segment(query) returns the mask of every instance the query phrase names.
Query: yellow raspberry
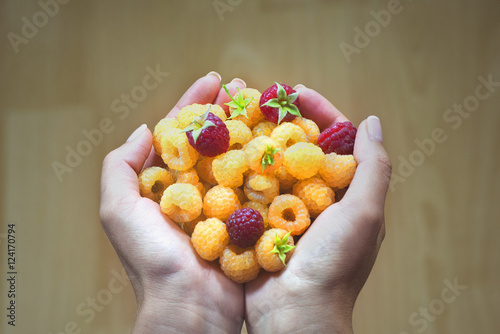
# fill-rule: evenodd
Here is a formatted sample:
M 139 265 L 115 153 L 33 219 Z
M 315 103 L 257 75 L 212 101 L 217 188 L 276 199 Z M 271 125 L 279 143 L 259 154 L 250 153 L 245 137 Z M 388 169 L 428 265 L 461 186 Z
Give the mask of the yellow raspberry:
M 179 224 L 183 231 L 190 237 L 191 237 L 197 224 L 202 221 L 204 221 L 207 219 L 202 213 L 196 218 L 188 222 L 181 223 Z
M 305 231 L 310 224 L 310 217 L 306 206 L 301 199 L 293 195 L 286 194 L 275 197 L 269 208 L 269 223 L 271 228 L 278 228 L 283 229 L 291 233 L 291 235 L 300 235 Z
M 249 175 L 246 181 L 244 189 L 245 193 L 249 200 L 265 204 L 271 203 L 275 197 L 279 195 L 279 182 L 275 176 L 271 174 L 263 174 L 253 173 Z
M 218 258 L 222 253 L 224 249 L 229 243 L 229 236 L 226 229 L 226 226 L 223 222 L 216 218 L 211 218 L 198 223 L 194 229 L 191 239 L 193 245 L 197 253 L 204 259 L 208 261 L 212 261 Z
M 278 179 L 280 188 L 280 191 L 283 192 L 290 190 L 297 181 L 297 178 L 296 178 L 289 173 L 286 169 L 284 165 L 281 166 L 281 167 L 274 172 L 274 176 Z
M 264 224 L 266 230 L 269 229 L 269 219 L 268 212 L 269 214 L 269 209 L 267 205 L 257 202 L 253 201 L 249 201 L 244 203 L 242 207 L 245 208 L 251 208 L 256 210 L 260 213 L 263 218 Z
M 216 185 L 217 184 L 217 180 L 215 178 L 213 174 L 212 167 L 212 163 L 214 159 L 214 157 L 206 157 L 197 162 L 196 168 L 199 178 L 203 181 L 212 185 Z
M 169 186 L 165 191 L 162 197 L 160 204 L 162 212 L 166 214 L 172 220 L 177 223 L 182 223 L 190 221 L 199 216 L 202 210 L 203 204 L 200 192 L 198 190 L 194 185 L 182 183 L 177 183 Z
M 258 276 L 260 269 L 254 248 L 244 249 L 234 245 L 229 245 L 224 248 L 219 260 L 221 268 L 227 277 L 238 283 L 244 283 L 253 280 Z
M 313 177 L 313 178 L 302 180 L 296 183 L 293 188 L 293 194 L 301 199 L 307 207 L 311 217 L 315 218 L 333 203 L 335 203 L 335 193 L 323 180 L 317 177 Z
M 149 167 L 142 171 L 138 176 L 139 186 L 141 196 L 146 197 L 158 203 L 160 202 L 162 196 L 165 189 L 169 186 L 174 183 L 174 179 L 170 173 L 166 169 L 159 167 Z
M 287 170 L 290 174 L 298 179 L 305 179 L 314 176 L 319 171 L 324 159 L 324 154 L 321 148 L 311 143 L 306 143 L 302 142 L 293 145 L 286 150 L 284 156 L 284 164 Z
M 198 152 L 189 144 L 188 139 L 185 133 L 181 133 L 179 129 L 174 129 L 174 131 L 169 132 L 168 136 L 163 136 L 161 143 L 161 156 L 166 165 L 167 164 L 169 168 L 182 171 L 188 170 L 194 166 L 199 156 Z
M 248 167 L 245 160 L 245 153 L 241 150 L 232 150 L 218 156 L 213 160 L 212 164 L 212 168 L 214 176 L 217 181 L 220 185 L 232 188 L 238 187 L 243 184 L 243 173 L 247 171 Z
M 275 127 L 276 129 L 277 125 L 277 124 L 270 122 L 266 120 L 259 123 L 252 129 L 252 134 L 254 138 L 260 136 L 270 136 Z
M 264 136 L 260 136 L 250 141 L 243 149 L 248 167 L 258 173 L 274 173 L 282 164 L 283 157 L 283 152 L 279 144 L 271 138 Z
M 196 186 L 198 184 L 199 180 L 198 174 L 194 168 L 191 168 L 191 169 L 184 171 L 171 170 L 171 174 L 175 177 L 176 183 L 188 183 Z
M 270 138 L 276 141 L 285 151 L 289 147 L 297 143 L 302 142 L 307 142 L 307 138 L 306 134 L 303 129 L 296 125 L 289 122 L 284 122 L 276 127 L 272 132 Z
M 281 229 L 271 229 L 264 232 L 264 233 L 257 242 L 255 246 L 256 253 L 259 264 L 262 268 L 269 272 L 275 272 L 283 269 L 293 253 L 295 247 L 293 237 L 289 236 L 288 231 Z
M 200 116 L 209 110 L 215 115 L 219 117 L 222 121 L 226 121 L 226 116 L 225 112 L 219 105 L 207 104 L 202 105 L 197 103 L 186 106 L 180 110 L 177 116 L 178 124 L 178 128 L 184 129 L 193 122 L 194 118 Z
M 338 155 L 335 153 L 331 153 L 326 155 L 324 160 L 320 169 L 320 174 L 323 180 L 331 187 L 335 190 L 344 188 L 348 186 L 352 180 L 354 176 L 357 166 L 356 162 L 353 155 Z
M 307 140 L 309 142 L 315 144 L 317 144 L 317 142 L 320 132 L 319 128 L 315 122 L 309 119 L 308 119 L 301 117 L 296 117 L 290 122 L 302 128 L 306 134 Z
M 154 129 L 153 136 L 153 146 L 157 155 L 161 156 L 161 141 L 163 136 L 168 134 L 171 129 L 178 129 L 178 121 L 174 118 L 164 118 L 158 122 Z
M 227 120 L 225 123 L 229 131 L 230 140 L 229 145 L 229 150 L 241 149 L 246 144 L 253 139 L 252 133 L 249 127 L 244 123 L 240 121 L 236 120 Z
M 223 221 L 226 221 L 230 214 L 236 210 L 241 208 L 240 202 L 235 192 L 231 188 L 218 185 L 211 188 L 206 194 L 203 201 L 203 212 L 206 217 L 210 218 L 214 217 L 219 219 Z
M 258 90 L 250 88 L 245 88 L 241 90 L 238 89 L 238 93 L 231 97 L 232 101 L 228 103 L 226 103 L 229 107 L 230 117 L 228 118 L 240 121 L 246 124 L 250 128 L 252 128 L 258 123 L 265 119 L 265 118 L 260 109 L 260 100 L 261 94 Z M 227 93 L 229 96 L 229 92 L 225 86 L 223 86 Z

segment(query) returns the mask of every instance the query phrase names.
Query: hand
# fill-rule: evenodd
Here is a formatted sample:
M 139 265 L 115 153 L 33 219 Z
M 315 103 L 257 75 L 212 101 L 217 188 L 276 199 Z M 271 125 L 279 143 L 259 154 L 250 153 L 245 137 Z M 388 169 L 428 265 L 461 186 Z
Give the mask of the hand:
M 257 279 L 246 284 L 246 322 L 249 332 L 276 333 L 298 332 L 315 333 L 352 333 L 352 313 L 355 301 L 370 272 L 385 234 L 384 217 L 384 205 L 391 174 L 391 164 L 382 144 L 382 134 L 379 119 L 372 116 L 360 124 L 355 141 L 354 155 L 358 165 L 353 181 L 342 200 L 332 205 L 317 218 L 300 240 L 285 270 L 278 273 L 261 273 Z M 322 130 L 337 122 L 348 121 L 345 117 L 323 97 L 312 89 L 301 87 L 299 92 L 302 115 L 315 121 Z
M 145 127 L 140 127 L 131 136 L 125 144 L 108 154 L 104 160 L 102 173 L 100 214 L 102 225 L 126 270 L 137 298 L 138 310 L 133 333 L 163 333 L 226 332 L 235 333 L 241 331 L 244 313 L 244 299 L 243 286 L 232 281 L 224 275 L 217 263 L 210 263 L 200 258 L 193 249 L 188 236 L 177 225 L 161 212 L 159 204 L 140 196 L 138 182 L 138 173 L 154 161 L 155 154 L 152 148 L 152 133 Z M 230 101 L 224 90 L 220 89 L 220 75 L 211 74 L 196 81 L 187 91 L 167 117 L 175 117 L 181 108 L 192 103 L 216 103 L 227 109 L 223 104 Z M 232 95 L 237 91 L 237 87 L 244 88 L 244 82 L 235 79 L 227 85 Z

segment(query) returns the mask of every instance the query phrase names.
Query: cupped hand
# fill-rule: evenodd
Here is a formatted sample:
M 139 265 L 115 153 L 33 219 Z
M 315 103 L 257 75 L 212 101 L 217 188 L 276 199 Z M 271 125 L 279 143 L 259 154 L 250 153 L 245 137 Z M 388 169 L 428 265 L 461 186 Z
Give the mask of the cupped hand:
M 391 174 L 391 164 L 382 143 L 382 131 L 378 118 L 371 116 L 360 124 L 355 141 L 354 155 L 358 165 L 354 178 L 342 200 L 332 205 L 319 216 L 301 238 L 285 270 L 278 273 L 261 273 L 257 279 L 246 284 L 245 288 L 246 308 L 246 324 L 250 333 L 280 333 L 293 332 L 322 333 L 352 333 L 352 313 L 355 301 L 372 268 L 385 233 L 384 216 L 384 205 Z M 301 86 L 299 95 L 302 115 L 315 121 L 322 130 L 337 122 L 348 121 L 335 107 L 316 91 Z
M 198 332 L 239 332 L 243 323 L 244 311 L 244 297 L 243 286 L 232 281 L 223 274 L 217 263 L 204 261 L 196 254 L 187 235 L 177 225 L 161 212 L 160 206 L 155 202 L 140 196 L 138 182 L 138 173 L 156 160 L 152 144 L 152 135 L 150 130 L 143 126 L 137 129 L 124 144 L 107 155 L 103 164 L 101 184 L 101 202 L 100 215 L 103 228 L 114 247 L 130 279 L 137 298 L 138 312 L 133 333 Z M 192 103 L 211 103 L 218 104 L 227 109 L 224 103 L 229 101 L 229 97 L 220 87 L 220 76 L 211 73 L 195 82 L 186 92 L 167 117 L 175 117 L 181 108 Z M 244 82 L 235 79 L 227 86 L 232 94 L 245 86 Z

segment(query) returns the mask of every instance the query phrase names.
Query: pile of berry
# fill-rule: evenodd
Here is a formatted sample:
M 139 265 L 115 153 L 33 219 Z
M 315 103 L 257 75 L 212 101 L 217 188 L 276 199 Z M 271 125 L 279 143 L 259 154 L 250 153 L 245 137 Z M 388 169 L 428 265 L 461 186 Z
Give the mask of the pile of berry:
M 176 118 L 164 118 L 155 126 L 153 143 L 156 153 L 164 159 L 165 167 L 148 167 L 139 176 L 140 194 L 159 203 L 162 211 L 188 234 L 197 253 L 205 260 L 212 261 L 218 259 L 223 272 L 234 281 L 241 283 L 255 279 L 261 268 L 272 272 L 282 270 L 293 253 L 294 239 L 303 234 L 317 216 L 336 201 L 335 194 L 341 194 L 353 178 L 357 164 L 352 154 L 356 130 L 350 122 L 338 123 L 322 132 L 314 122 L 301 116 L 298 93 L 288 86 L 276 83 L 261 94 L 257 89 L 246 88 L 231 96 L 225 86 L 226 91 L 231 98 L 228 115 L 220 106 L 193 104 L 182 108 Z

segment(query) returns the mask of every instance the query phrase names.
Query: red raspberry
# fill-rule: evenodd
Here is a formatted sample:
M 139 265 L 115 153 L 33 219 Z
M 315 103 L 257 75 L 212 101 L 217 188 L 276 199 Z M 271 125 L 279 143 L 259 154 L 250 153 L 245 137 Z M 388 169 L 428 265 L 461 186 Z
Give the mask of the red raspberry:
M 297 116 L 302 117 L 298 109 L 300 105 L 298 93 L 289 86 L 287 85 L 277 83 L 269 88 L 261 95 L 260 104 L 261 111 L 268 121 L 279 125 L 282 121 L 289 122 L 293 120 Z
M 198 153 L 204 156 L 211 157 L 227 152 L 230 140 L 229 131 L 223 121 L 217 116 L 211 112 L 207 111 L 203 115 L 196 117 L 192 123 L 183 130 L 186 134 L 190 145 L 198 151 Z
M 336 123 L 332 126 L 321 133 L 318 138 L 318 144 L 326 155 L 327 154 L 334 152 L 340 155 L 348 155 L 353 154 L 354 144 L 357 130 L 352 124 L 352 122 L 344 122 Z
M 233 212 L 226 221 L 226 225 L 229 236 L 232 243 L 233 244 L 240 247 L 245 248 L 253 246 L 262 235 L 265 229 L 262 215 L 257 210 L 250 208 L 243 208 Z

